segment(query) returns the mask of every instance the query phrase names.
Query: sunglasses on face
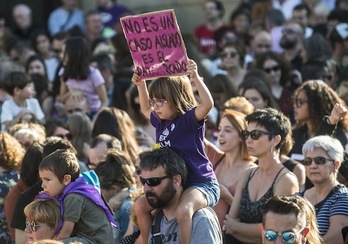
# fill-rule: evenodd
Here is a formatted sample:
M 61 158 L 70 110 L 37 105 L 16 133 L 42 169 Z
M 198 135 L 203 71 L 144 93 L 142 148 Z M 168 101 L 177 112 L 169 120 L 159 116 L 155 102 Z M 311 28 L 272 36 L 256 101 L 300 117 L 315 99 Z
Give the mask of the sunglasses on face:
M 135 166 L 135 173 L 136 175 L 140 175 L 141 173 L 141 169 L 137 166 Z
M 313 160 L 316 165 L 323 165 L 328 161 L 334 162 L 334 160 L 332 159 L 326 158 L 322 156 L 320 156 L 313 158 L 307 157 L 302 160 L 302 164 L 306 166 L 310 166 L 312 163 Z
M 222 52 L 221 54 L 221 58 L 226 58 L 227 57 L 234 58 L 239 54 L 236 52 L 230 51 L 232 52 Z
M 155 100 L 153 99 L 149 99 L 149 102 L 150 106 L 154 107 L 156 105 L 157 107 L 161 107 L 165 104 L 163 103 L 167 103 L 167 100 L 163 99 L 159 99 Z
M 272 133 L 267 131 L 255 130 L 250 131 L 250 132 L 246 130 L 242 130 L 241 133 L 242 138 L 245 140 L 247 140 L 249 136 L 250 136 L 252 140 L 257 140 L 259 139 L 261 135 L 265 134 L 266 135 L 272 135 Z
M 27 228 L 32 232 L 36 232 L 38 226 L 39 227 L 44 226 L 39 224 L 38 225 L 35 221 L 31 220 L 28 220 L 27 218 L 26 223 L 26 228 Z
M 295 98 L 294 100 L 294 104 L 297 105 L 295 106 L 299 108 L 306 103 L 307 103 L 309 102 L 298 98 Z
M 282 242 L 285 243 L 290 244 L 295 242 L 297 235 L 301 233 L 304 229 L 302 229 L 298 232 L 287 231 L 285 232 L 279 233 L 272 230 L 265 230 L 264 233 L 264 237 L 269 241 L 277 241 L 275 240 L 279 237 L 277 236 L 281 236 Z
M 171 177 L 169 176 L 162 176 L 164 177 L 160 177 L 146 178 L 148 179 L 140 177 L 140 180 L 143 186 L 144 185 L 146 184 L 151 187 L 158 186 L 164 179 L 169 178 Z
M 269 74 L 273 71 L 274 72 L 276 72 L 280 70 L 280 66 L 278 65 L 275 66 L 267 68 L 264 68 L 264 71 Z

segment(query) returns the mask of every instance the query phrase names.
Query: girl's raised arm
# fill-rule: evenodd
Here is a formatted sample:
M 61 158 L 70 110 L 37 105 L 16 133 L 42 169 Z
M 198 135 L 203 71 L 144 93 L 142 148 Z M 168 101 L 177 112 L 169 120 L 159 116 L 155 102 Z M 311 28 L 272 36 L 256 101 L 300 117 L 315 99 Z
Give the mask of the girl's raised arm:
M 149 119 L 150 119 L 150 116 L 152 109 L 149 103 L 149 95 L 147 87 L 145 80 L 141 80 L 137 73 L 136 74 L 136 70 L 134 70 L 132 79 L 132 83 L 134 83 L 137 87 L 139 95 L 140 104 L 141 110 L 145 117 Z
M 203 120 L 207 115 L 213 106 L 214 104 L 213 99 L 210 92 L 205 84 L 203 80 L 199 75 L 197 69 L 197 65 L 193 60 L 189 59 L 187 65 L 187 70 L 190 76 L 190 80 L 194 82 L 200 98 L 200 104 L 196 107 L 195 112 L 195 116 L 197 121 Z

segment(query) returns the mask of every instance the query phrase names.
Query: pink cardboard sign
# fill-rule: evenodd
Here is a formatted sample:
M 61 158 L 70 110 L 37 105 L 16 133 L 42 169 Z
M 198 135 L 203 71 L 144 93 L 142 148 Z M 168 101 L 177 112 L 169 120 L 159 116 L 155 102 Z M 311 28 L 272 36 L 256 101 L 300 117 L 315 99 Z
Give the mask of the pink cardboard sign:
M 175 15 L 174 10 L 165 10 L 130 16 L 128 16 L 121 18 L 121 23 L 133 60 L 135 66 L 139 75 L 143 79 L 151 79 L 156 77 L 182 75 L 187 73 L 186 65 L 187 63 L 187 59 L 186 50 Z

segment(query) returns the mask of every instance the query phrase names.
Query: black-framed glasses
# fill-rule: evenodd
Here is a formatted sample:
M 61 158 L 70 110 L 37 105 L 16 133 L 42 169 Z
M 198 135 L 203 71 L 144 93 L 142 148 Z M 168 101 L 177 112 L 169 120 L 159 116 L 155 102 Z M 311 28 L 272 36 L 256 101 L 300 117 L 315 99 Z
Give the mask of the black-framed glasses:
M 158 186 L 164 179 L 169 178 L 171 177 L 169 176 L 165 176 L 161 177 L 157 177 L 149 178 L 144 178 L 140 177 L 140 180 L 143 186 L 144 185 L 146 184 L 151 187 Z
M 40 227 L 44 225 L 37 224 L 35 221 L 26 219 L 26 228 L 27 228 L 32 232 L 36 232 L 38 226 L 39 227 Z
M 287 231 L 280 233 L 277 232 L 272 230 L 265 230 L 264 233 L 264 237 L 269 241 L 277 241 L 275 240 L 279 237 L 277 236 L 281 236 L 283 244 L 284 243 L 290 244 L 295 242 L 298 235 L 299 234 L 304 230 L 304 228 L 297 232 L 289 231 Z
M 139 166 L 135 166 L 135 173 L 136 175 L 140 175 L 141 173 L 141 168 L 140 170 Z
M 225 58 L 228 57 L 233 58 L 237 57 L 238 53 L 239 52 L 229 51 L 225 51 L 221 53 L 221 58 Z
M 297 105 L 295 106 L 299 108 L 306 103 L 308 103 L 308 101 L 297 98 L 296 98 L 292 101 L 294 101 L 294 104 Z
M 258 130 L 254 130 L 250 131 L 250 132 L 246 130 L 242 130 L 241 133 L 242 138 L 245 140 L 250 136 L 252 140 L 257 140 L 259 139 L 261 135 L 265 134 L 266 135 L 274 135 L 271 132 Z
M 280 70 L 280 66 L 279 65 L 275 65 L 275 66 L 267 68 L 264 68 L 264 71 L 269 74 L 273 71 L 274 72 L 276 72 Z
M 149 102 L 150 106 L 154 107 L 156 105 L 158 107 L 162 107 L 166 102 L 167 104 L 167 100 L 163 99 L 155 99 L 157 100 L 153 99 L 149 99 Z
M 302 164 L 306 166 L 310 166 L 312 163 L 313 160 L 316 165 L 322 165 L 326 163 L 326 161 L 329 161 L 334 162 L 334 160 L 329 158 L 326 158 L 322 156 L 319 156 L 314 158 L 308 157 L 304 158 L 301 162 L 302 162 Z

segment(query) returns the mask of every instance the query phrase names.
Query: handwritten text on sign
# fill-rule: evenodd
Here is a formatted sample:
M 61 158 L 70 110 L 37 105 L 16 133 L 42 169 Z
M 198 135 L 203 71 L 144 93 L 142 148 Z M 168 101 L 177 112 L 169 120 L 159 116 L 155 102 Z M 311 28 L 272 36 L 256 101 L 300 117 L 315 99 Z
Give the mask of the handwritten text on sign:
M 154 12 L 133 16 L 129 16 L 121 18 L 122 28 L 128 43 L 135 66 L 141 78 L 153 78 L 163 76 L 169 76 L 185 74 L 187 70 L 186 68 L 187 60 L 186 51 L 178 25 L 173 10 L 165 10 L 163 11 Z

